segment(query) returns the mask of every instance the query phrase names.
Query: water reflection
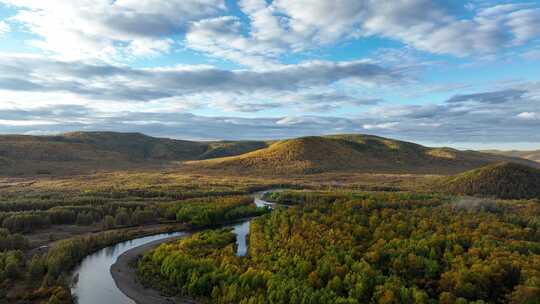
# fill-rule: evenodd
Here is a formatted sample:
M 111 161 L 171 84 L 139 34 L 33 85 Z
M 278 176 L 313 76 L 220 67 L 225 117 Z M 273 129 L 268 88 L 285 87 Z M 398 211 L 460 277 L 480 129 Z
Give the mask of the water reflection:
M 236 253 L 237 256 L 245 256 L 247 253 L 248 244 L 247 243 L 247 235 L 249 234 L 250 222 L 252 221 L 247 221 L 236 225 L 235 224 L 233 231 L 236 235 L 237 252 Z
M 263 200 L 258 197 L 257 196 L 254 200 L 254 204 L 255 203 L 257 207 L 267 207 L 271 209 L 274 205 L 274 203 L 271 203 Z
M 123 294 L 116 286 L 110 272 L 110 268 L 121 254 L 131 249 L 145 244 L 154 241 L 175 236 L 180 236 L 186 234 L 183 232 L 177 232 L 175 233 L 154 235 L 124 242 L 103 249 L 91 255 L 87 256 L 74 272 L 74 277 L 78 276 L 78 279 L 72 288 L 72 293 L 76 296 L 78 304 L 94 304 L 98 303 L 105 304 L 109 303 L 120 304 L 135 304 L 135 302 Z
M 93 254 L 86 257 L 78 267 L 74 270 L 74 277 L 78 277 L 72 288 L 72 293 L 77 299 L 77 304 L 135 304 L 135 302 L 126 296 L 117 288 L 110 272 L 110 269 L 120 255 L 129 250 L 147 243 L 154 241 L 176 236 L 188 235 L 184 232 L 178 232 L 174 233 L 154 235 L 140 238 L 120 243 L 103 249 Z M 247 238 L 249 231 L 250 219 L 241 223 L 233 225 L 233 231 L 237 236 L 237 256 L 246 256 L 248 247 Z M 260 199 L 262 193 L 255 197 L 254 202 L 257 207 L 268 207 L 272 208 L 273 204 Z
M 233 231 L 236 235 L 237 252 L 236 253 L 237 256 L 246 256 L 248 247 L 247 240 L 247 236 L 250 231 L 250 225 L 251 221 L 249 220 L 238 224 L 233 227 Z M 256 194 L 254 200 L 255 205 L 260 208 L 265 207 L 272 209 L 273 203 L 268 202 L 261 199 L 265 192 L 261 192 Z

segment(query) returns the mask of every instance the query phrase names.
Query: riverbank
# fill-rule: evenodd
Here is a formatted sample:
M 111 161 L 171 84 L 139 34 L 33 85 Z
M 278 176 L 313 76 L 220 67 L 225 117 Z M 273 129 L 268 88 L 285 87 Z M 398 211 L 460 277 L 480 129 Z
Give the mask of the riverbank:
M 127 251 L 118 257 L 117 261 L 112 266 L 110 271 L 116 285 L 120 291 L 138 304 L 169 304 L 173 303 L 178 304 L 191 304 L 198 303 L 193 300 L 188 298 L 176 298 L 164 296 L 157 290 L 150 288 L 145 288 L 136 278 L 136 269 L 130 266 L 130 263 L 139 256 L 155 248 L 161 244 L 183 238 L 191 233 L 187 232 L 183 235 L 154 241 Z
M 180 236 L 176 236 L 153 241 L 148 243 L 131 249 L 121 254 L 110 268 L 110 272 L 115 284 L 120 291 L 129 298 L 138 304 L 189 304 L 198 303 L 194 300 L 189 298 L 177 298 L 164 296 L 159 291 L 152 288 L 146 288 L 137 280 L 136 269 L 131 266 L 132 262 L 145 253 L 148 252 L 162 244 L 183 238 L 197 231 L 201 231 L 207 228 L 195 229 L 186 231 Z M 254 194 L 254 202 L 257 207 L 273 206 L 274 204 L 261 199 L 265 191 Z M 239 220 L 223 225 L 217 225 L 214 227 L 234 227 L 235 223 L 249 222 L 252 217 Z M 248 249 L 244 248 L 245 252 Z
M 143 225 L 119 227 L 110 229 L 101 229 L 94 227 L 87 227 L 74 225 L 70 225 L 66 227 L 59 225 L 54 226 L 48 229 L 45 229 L 27 237 L 31 243 L 31 248 L 25 252 L 26 256 L 31 257 L 36 254 L 46 254 L 51 247 L 58 242 L 84 236 L 98 235 L 103 233 L 122 232 L 128 234 L 134 233 L 134 238 L 143 237 L 147 235 L 151 235 L 168 232 L 185 230 L 189 228 L 186 224 L 170 221 L 168 222 L 147 224 Z
M 251 222 L 252 217 L 250 217 L 224 224 L 181 232 L 182 234 L 157 240 L 130 249 L 118 256 L 115 262 L 111 265 L 110 270 L 112 278 L 117 288 L 126 296 L 138 304 L 189 304 L 198 303 L 194 300 L 189 298 L 177 298 L 164 296 L 161 292 L 152 288 L 146 288 L 137 280 L 136 269 L 132 267 L 132 264 L 137 258 L 164 243 L 176 241 L 197 232 L 219 227 L 224 228 L 231 228 L 234 230 L 240 225 Z M 243 247 L 238 244 L 240 250 L 247 251 L 247 243 Z M 259 208 L 263 202 L 261 201 L 258 204 Z

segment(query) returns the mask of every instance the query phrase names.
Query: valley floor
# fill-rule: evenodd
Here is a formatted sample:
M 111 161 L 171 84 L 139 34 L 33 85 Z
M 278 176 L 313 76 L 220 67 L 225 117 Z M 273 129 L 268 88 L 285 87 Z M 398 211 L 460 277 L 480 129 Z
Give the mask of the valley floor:
M 312 257 L 322 258 L 322 252 L 312 252 L 314 257 L 304 256 L 320 246 L 315 241 L 325 236 L 329 246 L 338 245 L 336 255 L 347 254 L 357 261 L 363 260 L 372 265 L 380 280 L 369 282 L 370 289 L 362 291 L 363 303 L 370 303 L 380 296 L 390 274 L 401 275 L 394 267 L 406 263 L 391 256 L 393 238 L 401 238 L 404 244 L 421 241 L 424 235 L 410 241 L 411 230 L 421 224 L 425 236 L 441 228 L 433 225 L 432 211 L 440 212 L 439 225 L 457 230 L 441 234 L 461 233 L 459 227 L 469 227 L 459 244 L 464 251 L 478 246 L 480 252 L 495 243 L 508 245 L 506 254 L 521 255 L 526 251 L 533 255 L 519 258 L 520 278 L 500 295 L 472 296 L 461 290 L 452 290 L 465 281 L 475 263 L 483 267 L 491 260 L 476 253 L 463 259 L 460 269 L 447 268 L 445 250 L 456 255 L 463 251 L 440 247 L 440 252 L 430 253 L 430 262 L 417 269 L 412 279 L 405 275 L 391 282 L 394 296 L 400 286 L 407 289 L 411 296 L 435 299 L 443 291 L 451 303 L 475 303 L 472 299 L 484 299 L 489 304 L 494 298 L 505 303 L 540 291 L 535 284 L 536 273 L 532 270 L 538 261 L 537 245 L 534 240 L 538 233 L 538 201 L 502 201 L 487 205 L 476 199 L 462 200 L 436 192 L 432 186 L 444 177 L 435 175 L 399 174 L 335 173 L 281 176 L 238 175 L 167 170 L 142 172 L 124 171 L 74 176 L 6 178 L 0 180 L 0 303 L 73 303 L 66 275 L 87 255 L 114 244 L 140 236 L 162 231 L 206 227 L 250 216 L 263 216 L 252 227 L 255 231 L 249 236 L 250 250 L 275 254 L 270 260 L 254 259 L 250 254 L 243 260 L 229 254 L 234 246 L 227 231 L 196 235 L 178 243 L 180 247 L 200 244 L 187 254 L 187 261 L 200 265 L 196 254 L 209 255 L 203 264 L 215 270 L 212 275 L 221 275 L 222 267 L 232 267 L 236 272 L 228 274 L 233 283 L 240 276 L 268 283 L 291 280 L 283 274 L 272 279 L 266 275 L 289 264 L 306 266 L 294 280 L 305 288 L 305 292 L 321 289 L 319 296 L 324 293 L 332 299 L 348 299 L 346 303 L 354 303 L 351 293 L 354 288 L 340 272 L 328 274 Z M 130 259 L 152 249 L 168 254 L 167 247 L 155 244 L 127 253 L 112 270 L 121 288 L 143 303 L 155 303 L 158 293 L 142 287 L 132 279 L 136 271 L 128 266 Z M 238 295 L 228 294 L 234 285 L 207 290 L 210 277 L 200 281 L 204 273 L 199 273 L 191 281 L 174 286 L 174 290 L 205 300 L 217 298 L 224 303 L 237 303 Z M 257 191 L 276 188 L 302 189 L 306 192 L 291 192 L 271 198 L 296 206 L 293 211 L 279 211 L 279 220 L 254 206 L 250 194 Z M 148 271 L 148 265 L 158 265 L 163 261 L 147 258 L 139 263 L 139 272 L 146 275 L 145 285 L 159 284 L 168 274 Z M 261 294 L 244 293 L 256 303 L 264 303 L 264 297 L 270 297 L 259 284 L 253 287 Z M 435 259 L 440 267 L 432 270 L 429 285 L 422 275 Z M 335 267 L 358 267 L 350 261 L 328 261 Z M 457 201 L 472 206 L 470 210 L 441 205 Z M 270 263 L 273 259 L 295 256 L 299 260 L 281 261 L 281 266 Z M 393 216 L 398 222 L 379 226 L 386 216 Z M 417 221 L 409 224 L 403 215 L 416 216 Z M 276 292 L 284 292 L 286 286 L 272 285 Z M 437 285 L 446 271 L 452 276 Z M 489 239 L 477 240 L 476 235 L 493 236 Z M 344 234 L 324 235 L 330 231 L 343 231 Z M 306 226 L 294 226 L 300 217 Z M 370 215 L 376 215 L 380 221 L 371 220 Z M 387 245 L 378 244 L 376 240 L 384 240 Z M 348 223 L 346 227 L 330 224 Z M 214 243 L 214 238 L 228 241 Z M 470 302 L 456 302 L 459 297 Z M 470 281 L 474 286 L 485 283 Z M 460 222 L 469 216 L 471 221 Z M 433 204 L 424 206 L 424 200 Z M 268 233 L 273 230 L 274 240 Z M 450 220 L 443 216 L 456 216 Z M 506 263 L 504 258 L 496 262 Z

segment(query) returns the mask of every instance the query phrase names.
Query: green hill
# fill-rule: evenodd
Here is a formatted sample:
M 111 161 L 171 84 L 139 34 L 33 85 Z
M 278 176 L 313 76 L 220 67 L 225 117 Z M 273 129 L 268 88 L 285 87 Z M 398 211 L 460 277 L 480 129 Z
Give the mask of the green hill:
M 440 185 L 444 191 L 454 194 L 495 197 L 507 199 L 519 199 L 540 198 L 540 169 L 514 163 L 503 162 L 490 165 L 477 169 L 465 172 L 455 176 L 447 178 Z
M 101 171 L 136 168 L 151 168 L 167 165 L 174 161 L 179 161 L 203 159 L 241 154 L 266 146 L 265 142 L 200 142 L 151 137 L 138 133 L 96 132 L 74 132 L 55 136 L 38 136 L 8 135 L 0 136 L 0 171 L 3 176 L 42 174 L 77 174 Z
M 298 174 L 328 172 L 373 172 L 445 174 L 461 172 L 499 161 L 509 160 L 524 163 L 530 163 L 529 161 L 471 151 L 463 151 L 447 148 L 429 148 L 417 144 L 368 135 L 334 135 L 330 136 L 307 137 L 278 141 L 266 148 L 240 155 L 201 161 L 191 161 L 186 163 L 189 167 L 199 170 L 221 170 L 230 172 L 247 173 L 282 174 Z

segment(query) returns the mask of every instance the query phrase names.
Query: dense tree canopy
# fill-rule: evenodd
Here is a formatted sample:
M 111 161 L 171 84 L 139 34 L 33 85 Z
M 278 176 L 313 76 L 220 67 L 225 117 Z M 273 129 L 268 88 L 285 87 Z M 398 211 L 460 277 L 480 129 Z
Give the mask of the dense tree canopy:
M 290 192 L 274 196 L 277 201 L 285 199 L 293 208 L 280 209 L 253 221 L 250 228 L 248 256 L 236 257 L 234 235 L 226 229 L 199 233 L 176 243 L 163 245 L 145 256 L 139 263 L 139 276 L 148 284 L 181 294 L 193 296 L 216 303 L 483 303 L 540 303 L 540 203 L 532 201 L 486 201 L 468 204 L 434 196 L 397 193 L 383 193 L 375 194 Z

